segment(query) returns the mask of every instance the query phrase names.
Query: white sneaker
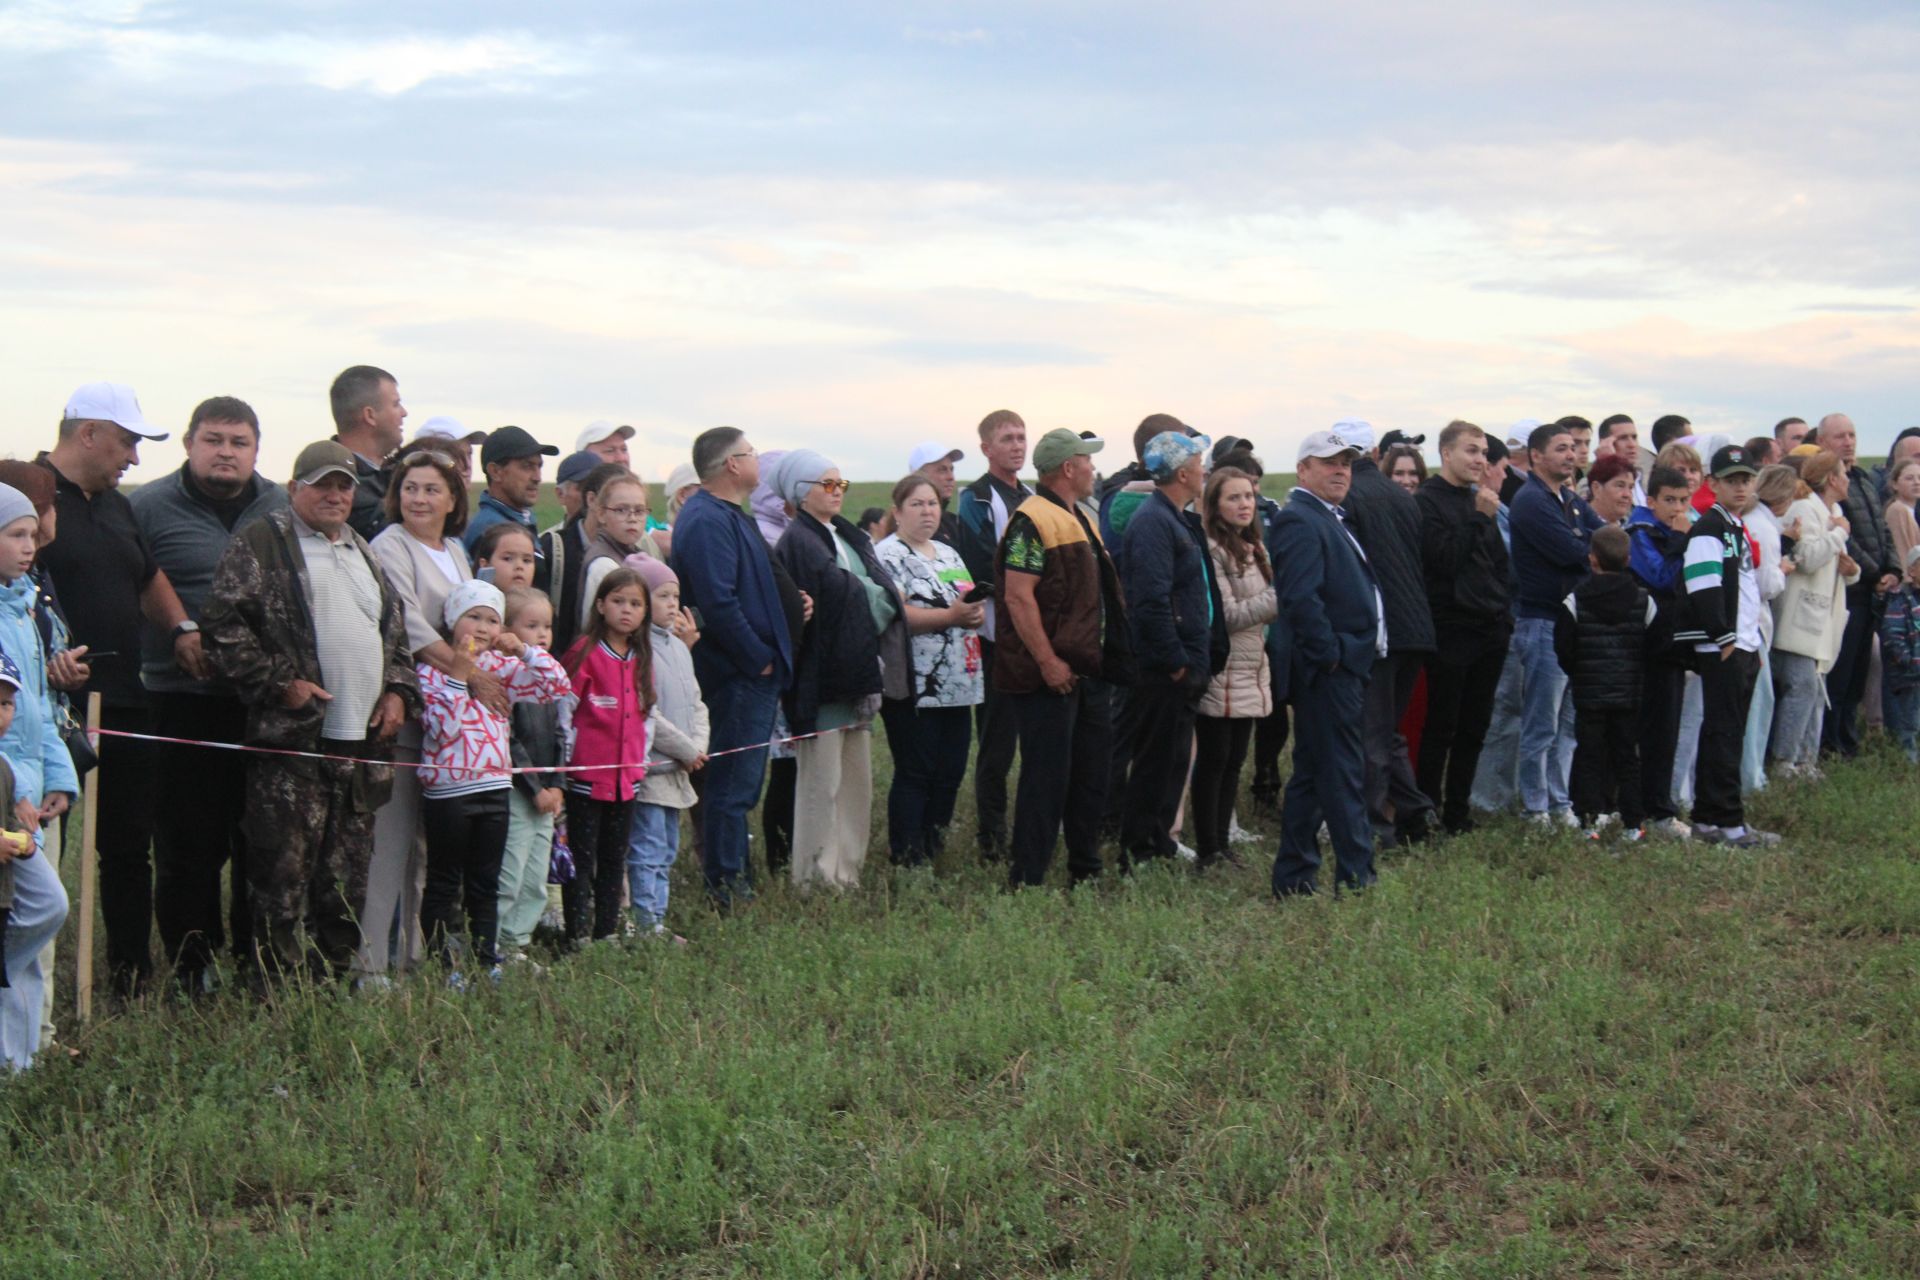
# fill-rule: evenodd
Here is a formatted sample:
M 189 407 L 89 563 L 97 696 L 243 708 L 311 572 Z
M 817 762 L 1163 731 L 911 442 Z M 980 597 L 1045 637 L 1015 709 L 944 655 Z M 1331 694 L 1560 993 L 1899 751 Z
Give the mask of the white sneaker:
M 1523 814 L 1525 822 L 1531 825 L 1544 828 L 1551 826 L 1554 820 L 1553 814 L 1546 812 L 1530 812 Z
M 1197 851 L 1181 842 L 1176 841 L 1176 855 L 1180 860 L 1191 863 L 1198 860 Z
M 1654 820 L 1646 824 L 1645 831 L 1650 835 L 1685 841 L 1691 839 L 1694 833 L 1691 826 L 1677 817 Z
M 1647 839 L 1646 828 L 1641 828 L 1623 829 L 1619 837 L 1620 841 L 1626 843 L 1641 843 Z
M 1228 837 L 1230 843 L 1237 844 L 1258 843 L 1262 840 L 1262 836 L 1256 832 L 1250 831 L 1240 826 L 1237 820 L 1237 814 L 1230 818 Z
M 1578 829 L 1580 824 L 1577 817 L 1570 808 L 1554 809 L 1551 814 L 1551 820 L 1564 827 L 1572 829 Z M 1602 818 L 1596 825 L 1604 825 L 1606 819 Z
M 1602 813 L 1596 818 L 1594 826 L 1596 830 L 1603 829 L 1620 821 L 1618 813 Z

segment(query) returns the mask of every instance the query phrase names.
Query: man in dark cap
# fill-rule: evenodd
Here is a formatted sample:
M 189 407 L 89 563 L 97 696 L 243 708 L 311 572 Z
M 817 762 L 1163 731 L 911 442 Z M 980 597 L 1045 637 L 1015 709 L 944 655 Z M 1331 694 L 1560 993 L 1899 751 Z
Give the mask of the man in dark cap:
M 539 496 L 544 456 L 557 456 L 558 447 L 542 444 L 521 427 L 509 425 L 491 432 L 482 447 L 481 462 L 488 484 L 464 533 L 462 542 L 470 554 L 483 530 L 502 521 L 514 521 L 526 527 L 531 537 L 537 533 L 533 511 Z

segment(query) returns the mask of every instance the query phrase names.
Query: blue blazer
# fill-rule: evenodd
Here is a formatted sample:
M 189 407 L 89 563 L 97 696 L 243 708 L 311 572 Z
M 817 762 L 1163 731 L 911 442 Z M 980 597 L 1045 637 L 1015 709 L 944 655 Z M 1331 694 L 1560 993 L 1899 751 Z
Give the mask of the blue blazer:
M 1268 541 L 1280 609 L 1273 631 L 1286 633 L 1283 642 L 1291 657 L 1291 688 L 1295 693 L 1311 684 L 1316 676 L 1338 666 L 1363 679 L 1369 675 L 1377 654 L 1378 619 L 1376 586 L 1372 571 L 1337 517 L 1318 498 L 1303 488 L 1296 488 L 1275 521 Z
M 680 581 L 682 604 L 697 607 L 702 615 L 701 641 L 693 650 L 696 676 L 703 690 L 712 691 L 720 681 L 741 677 L 755 678 L 771 662 L 774 687 L 785 690 L 793 674 L 793 650 L 770 554 L 755 524 L 744 512 L 701 489 L 686 502 L 674 526 L 670 563 Z

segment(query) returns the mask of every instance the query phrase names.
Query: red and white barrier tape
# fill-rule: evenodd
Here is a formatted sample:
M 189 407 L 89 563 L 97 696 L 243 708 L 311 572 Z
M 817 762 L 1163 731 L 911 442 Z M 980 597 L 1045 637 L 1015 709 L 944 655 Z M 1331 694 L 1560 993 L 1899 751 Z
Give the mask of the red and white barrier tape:
M 364 757 L 199 740 L 100 728 L 90 732 L 95 737 L 108 737 L 254 754 L 349 763 L 386 763 L 398 768 L 418 769 L 430 766 L 421 761 L 381 760 L 370 761 Z M 678 761 L 662 760 L 639 764 L 620 764 L 514 767 L 501 771 L 507 774 L 538 773 L 572 774 L 625 769 L 644 769 L 649 775 L 682 768 Z M 857 722 L 833 728 L 777 738 L 764 742 L 706 753 L 708 760 L 793 743 L 866 726 Z M 470 773 L 481 772 L 476 770 L 463 770 Z

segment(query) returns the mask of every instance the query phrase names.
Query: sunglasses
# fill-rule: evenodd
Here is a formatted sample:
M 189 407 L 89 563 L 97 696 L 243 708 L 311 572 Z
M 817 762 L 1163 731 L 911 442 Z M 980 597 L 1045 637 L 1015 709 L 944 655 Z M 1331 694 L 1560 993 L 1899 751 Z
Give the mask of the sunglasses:
M 823 479 L 812 482 L 828 493 L 833 494 L 844 494 L 851 488 L 851 482 L 844 479 Z

